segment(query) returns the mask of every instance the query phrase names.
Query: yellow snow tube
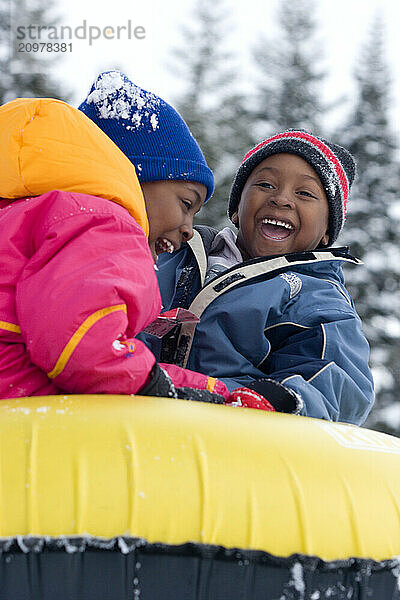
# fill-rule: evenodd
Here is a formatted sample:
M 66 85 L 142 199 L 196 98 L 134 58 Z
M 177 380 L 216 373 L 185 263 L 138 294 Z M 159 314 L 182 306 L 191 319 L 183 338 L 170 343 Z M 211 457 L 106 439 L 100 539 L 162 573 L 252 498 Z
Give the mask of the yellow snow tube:
M 233 548 L 262 550 L 283 557 L 296 553 L 315 555 L 325 560 L 344 559 L 349 557 L 387 559 L 400 554 L 400 439 L 361 428 L 303 417 L 162 398 L 97 395 L 78 395 L 7 400 L 0 402 L 0 536 L 97 536 L 108 538 L 123 535 L 145 538 L 150 543 L 181 544 L 189 541 Z

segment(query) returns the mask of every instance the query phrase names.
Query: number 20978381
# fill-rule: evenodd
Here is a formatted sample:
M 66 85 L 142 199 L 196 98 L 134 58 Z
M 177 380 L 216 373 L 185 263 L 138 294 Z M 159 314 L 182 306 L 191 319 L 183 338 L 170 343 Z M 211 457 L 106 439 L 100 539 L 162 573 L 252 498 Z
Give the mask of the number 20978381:
M 52 53 L 52 52 L 56 53 L 61 52 L 63 53 L 68 52 L 72 52 L 72 42 L 66 43 L 60 43 L 56 42 L 52 43 L 48 42 L 19 42 L 17 51 L 19 52 Z

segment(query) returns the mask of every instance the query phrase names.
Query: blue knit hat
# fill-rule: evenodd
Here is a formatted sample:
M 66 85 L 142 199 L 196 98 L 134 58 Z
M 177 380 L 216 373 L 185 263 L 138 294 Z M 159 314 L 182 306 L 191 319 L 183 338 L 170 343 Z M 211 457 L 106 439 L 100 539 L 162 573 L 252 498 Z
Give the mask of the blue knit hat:
M 78 108 L 103 130 L 129 159 L 134 164 L 139 181 L 144 182 L 168 180 L 192 181 L 204 184 L 207 189 L 206 201 L 210 198 L 214 190 L 214 179 L 200 148 L 183 119 L 173 107 L 156 95 L 141 88 L 130 81 L 127 76 L 116 70 L 102 72 L 94 82 L 88 96 Z

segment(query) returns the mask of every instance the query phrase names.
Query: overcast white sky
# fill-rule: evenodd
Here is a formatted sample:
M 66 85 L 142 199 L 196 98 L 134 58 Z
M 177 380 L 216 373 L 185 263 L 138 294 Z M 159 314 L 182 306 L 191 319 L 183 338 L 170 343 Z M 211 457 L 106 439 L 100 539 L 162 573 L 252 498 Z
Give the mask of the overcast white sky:
M 120 66 L 134 82 L 149 90 L 154 91 L 172 103 L 180 83 L 168 65 L 168 56 L 172 47 L 178 45 L 180 23 L 191 22 L 191 14 L 196 0 L 112 0 L 103 4 L 97 0 L 71 0 L 67 4 L 58 0 L 65 24 L 78 27 L 86 18 L 87 24 L 99 27 L 125 25 L 130 18 L 133 27 L 142 25 L 146 31 L 144 39 L 120 40 L 114 39 L 94 41 L 90 47 L 87 41 L 73 40 L 73 50 L 56 63 L 58 73 L 74 93 L 73 102 L 77 104 L 84 98 L 94 78 L 100 71 L 110 67 Z M 393 116 L 395 129 L 400 133 L 400 3 L 393 0 L 317 0 L 317 14 L 320 24 L 321 39 L 325 52 L 325 65 L 331 74 L 326 86 L 326 96 L 336 97 L 340 94 L 351 94 L 352 84 L 351 75 L 359 49 L 365 39 L 375 14 L 380 8 L 387 28 L 387 55 L 393 78 Z M 243 72 L 249 63 L 249 49 L 260 33 L 274 36 L 276 0 L 247 0 L 243 2 L 225 0 L 232 13 L 233 31 L 226 36 L 226 43 L 237 52 Z

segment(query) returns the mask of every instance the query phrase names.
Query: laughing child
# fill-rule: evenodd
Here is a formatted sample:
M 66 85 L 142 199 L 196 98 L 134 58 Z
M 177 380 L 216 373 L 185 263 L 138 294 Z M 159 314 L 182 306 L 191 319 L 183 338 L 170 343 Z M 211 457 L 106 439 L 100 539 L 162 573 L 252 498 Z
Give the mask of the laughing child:
M 0 249 L 0 398 L 69 393 L 108 393 L 176 396 L 175 386 L 205 389 L 228 396 L 226 386 L 215 379 L 171 365 L 159 365 L 150 350 L 134 336 L 158 316 L 162 306 L 153 262 L 159 253 L 179 247 L 182 241 L 191 239 L 193 216 L 213 192 L 213 178 L 199 147 L 179 114 L 159 97 L 136 86 L 123 74 L 112 70 L 98 77 L 80 111 L 62 102 L 51 99 L 18 99 L 0 107 L 0 221 L 2 234 Z
M 342 263 L 359 264 L 345 249 L 332 247 L 344 224 L 349 191 L 355 175 L 355 161 L 346 149 L 301 130 L 291 130 L 274 135 L 249 151 L 237 171 L 230 194 L 228 214 L 238 230 L 237 236 L 229 227 L 218 233 L 210 228 L 200 228 L 191 241 L 173 254 L 161 257 L 158 275 L 164 308 L 186 306 L 201 319 L 196 328 L 187 325 L 164 341 L 161 353 L 164 359 L 220 378 L 230 390 L 243 386 L 246 390 L 235 390 L 236 404 L 264 409 L 263 398 L 267 399 L 274 410 L 357 424 L 363 423 L 373 405 L 373 382 L 368 364 L 369 348 L 352 300 L 344 285 Z

